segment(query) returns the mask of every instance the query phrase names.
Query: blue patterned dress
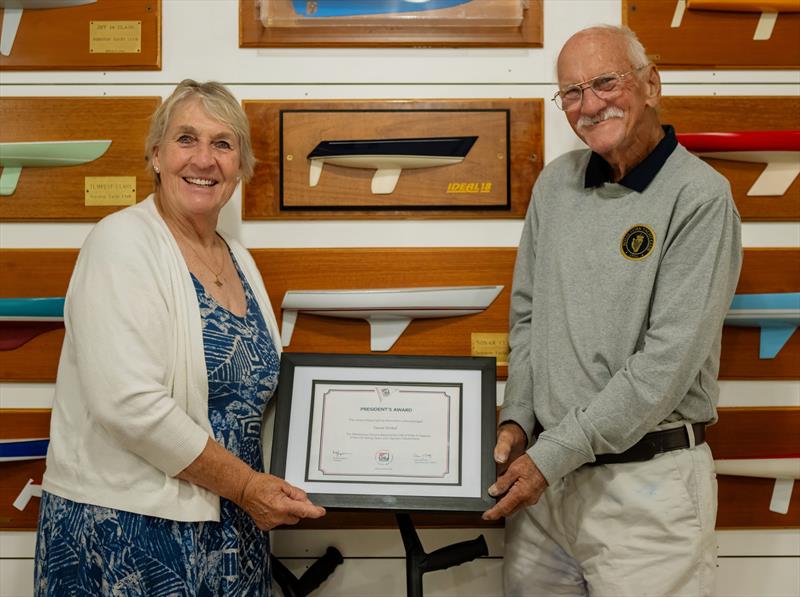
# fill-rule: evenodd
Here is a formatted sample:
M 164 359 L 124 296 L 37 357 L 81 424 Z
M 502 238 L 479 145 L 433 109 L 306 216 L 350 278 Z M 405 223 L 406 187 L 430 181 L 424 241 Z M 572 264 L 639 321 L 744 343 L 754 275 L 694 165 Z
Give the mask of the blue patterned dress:
M 42 497 L 36 547 L 35 596 L 71 596 L 108 595 L 130 597 L 268 596 L 270 592 L 269 536 L 257 528 L 250 517 L 229 500 L 221 499 L 221 522 L 180 522 L 87 504 L 78 503 L 44 492 Z M 192 275 L 200 307 L 205 355 L 209 385 L 209 418 L 216 441 L 257 470 L 264 471 L 261 444 L 262 416 L 277 384 L 279 358 L 252 291 L 237 265 L 247 300 L 247 311 L 244 317 L 236 316 L 217 303 Z

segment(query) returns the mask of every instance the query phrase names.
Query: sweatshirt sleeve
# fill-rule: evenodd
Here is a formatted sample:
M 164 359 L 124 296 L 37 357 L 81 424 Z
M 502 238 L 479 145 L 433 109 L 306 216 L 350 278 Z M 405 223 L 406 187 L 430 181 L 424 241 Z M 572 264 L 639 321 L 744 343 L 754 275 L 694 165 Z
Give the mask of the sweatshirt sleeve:
M 209 436 L 208 432 L 188 415 L 172 396 L 170 385 L 175 366 L 177 317 L 185 315 L 173 304 L 167 261 L 171 257 L 161 253 L 155 233 L 140 219 L 121 213 L 98 224 L 92 231 L 82 249 L 71 280 L 65 307 L 65 328 L 74 349 L 80 384 L 80 391 L 90 417 L 121 445 L 170 476 L 174 476 L 189 465 L 203 451 Z
M 739 216 L 728 191 L 700 204 L 678 223 L 662 255 L 653 293 L 649 321 L 642 348 L 630 356 L 602 390 L 585 407 L 571 409 L 558 425 L 543 432 L 528 452 L 547 480 L 551 483 L 586 463 L 594 461 L 594 454 L 618 453 L 627 449 L 676 410 L 712 353 L 713 344 L 719 341 L 722 325 L 737 284 L 742 258 Z
M 524 224 L 516 258 L 510 302 L 509 325 L 509 358 L 508 377 L 504 393 L 504 399 L 499 418 L 500 423 L 512 421 L 518 424 L 525 432 L 529 441 L 532 439 L 535 420 L 533 405 L 533 383 L 531 357 L 531 323 L 532 317 L 533 275 L 535 260 L 535 237 L 537 224 L 534 192 Z

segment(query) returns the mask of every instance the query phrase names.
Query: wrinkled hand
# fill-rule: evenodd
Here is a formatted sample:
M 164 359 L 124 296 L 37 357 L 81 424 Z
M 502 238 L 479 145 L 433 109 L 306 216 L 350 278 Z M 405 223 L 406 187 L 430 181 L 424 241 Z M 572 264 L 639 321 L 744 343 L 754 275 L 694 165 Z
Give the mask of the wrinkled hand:
M 522 455 L 525 451 L 527 440 L 525 433 L 520 426 L 515 423 L 504 423 L 498 428 L 497 441 L 494 450 L 494 459 L 497 464 L 497 475 L 500 476 L 508 469 L 509 465 Z
M 490 496 L 506 495 L 494 506 L 482 515 L 483 520 L 492 521 L 509 516 L 521 508 L 535 504 L 548 485 L 546 480 L 533 461 L 524 451 L 526 440 L 525 435 L 521 428 L 515 424 L 507 424 L 501 426 L 498 432 L 498 438 L 494 453 L 495 460 L 498 464 L 498 479 L 488 490 Z
M 275 476 L 262 473 L 254 473 L 248 481 L 242 493 L 241 507 L 250 515 L 261 530 L 269 530 L 277 526 L 287 524 L 295 524 L 300 520 L 306 518 L 318 518 L 325 515 L 325 509 L 314 505 L 308 498 L 304 491 Z

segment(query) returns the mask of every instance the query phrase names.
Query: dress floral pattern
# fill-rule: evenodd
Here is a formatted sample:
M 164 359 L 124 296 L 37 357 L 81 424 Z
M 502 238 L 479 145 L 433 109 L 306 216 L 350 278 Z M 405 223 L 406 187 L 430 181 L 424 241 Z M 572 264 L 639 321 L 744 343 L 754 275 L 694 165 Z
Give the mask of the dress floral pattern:
M 257 528 L 250 517 L 229 500 L 221 499 L 221 522 L 180 522 L 72 501 L 44 492 L 41 500 L 35 563 L 35 595 L 40 596 L 87 596 L 91 595 L 159 597 L 244 596 L 261 597 L 270 595 L 269 535 Z M 264 471 L 261 440 L 262 416 L 277 385 L 279 358 L 253 293 L 237 264 L 247 301 L 246 315 L 238 317 L 217 303 L 192 275 L 200 307 L 205 357 L 209 384 L 209 417 L 215 440 L 257 470 Z

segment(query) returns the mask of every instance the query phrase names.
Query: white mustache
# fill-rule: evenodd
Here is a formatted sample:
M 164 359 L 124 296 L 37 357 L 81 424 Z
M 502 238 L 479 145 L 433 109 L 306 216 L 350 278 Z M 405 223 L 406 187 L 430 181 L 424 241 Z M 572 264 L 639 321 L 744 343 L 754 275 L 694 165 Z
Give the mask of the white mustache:
M 586 116 L 581 116 L 577 123 L 577 127 L 581 128 L 584 127 L 592 126 L 604 121 L 615 118 L 624 118 L 624 111 L 616 106 L 610 106 L 592 117 Z

